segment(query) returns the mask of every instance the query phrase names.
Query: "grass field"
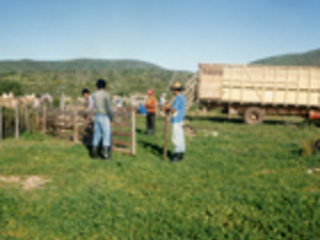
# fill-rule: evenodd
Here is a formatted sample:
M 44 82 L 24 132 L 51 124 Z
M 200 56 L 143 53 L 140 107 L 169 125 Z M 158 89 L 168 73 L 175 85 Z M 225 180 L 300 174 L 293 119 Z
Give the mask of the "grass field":
M 300 151 L 300 142 L 320 135 L 320 128 L 274 121 L 258 126 L 247 126 L 235 120 L 228 121 L 218 117 L 211 120 L 197 119 L 190 120 L 190 124 L 198 130 L 197 136 L 187 138 L 188 151 L 185 160 L 179 163 L 172 164 L 161 159 L 163 136 L 163 120 L 157 121 L 158 133 L 156 137 L 144 135 L 142 118 L 138 122 L 138 139 L 137 156 L 114 154 L 112 162 L 90 160 L 86 149 L 80 145 L 74 145 L 37 134 L 30 135 L 25 134 L 20 141 L 7 140 L 0 143 L 0 174 L 2 178 L 11 176 L 20 177 L 20 181 L 8 183 L 0 180 L 0 240 L 53 239 L 160 239 L 298 239 L 320 239 L 320 172 L 307 173 L 311 169 L 320 168 L 320 154 L 302 158 Z M 38 176 L 49 181 L 31 189 L 24 189 L 22 183 L 31 176 Z

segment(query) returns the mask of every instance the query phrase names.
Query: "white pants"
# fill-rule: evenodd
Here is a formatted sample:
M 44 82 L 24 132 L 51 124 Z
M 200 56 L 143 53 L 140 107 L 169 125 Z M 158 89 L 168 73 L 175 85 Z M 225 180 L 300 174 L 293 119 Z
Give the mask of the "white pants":
M 185 140 L 183 128 L 183 123 L 172 123 L 172 140 L 174 147 L 174 153 L 184 153 L 186 149 L 185 142 Z

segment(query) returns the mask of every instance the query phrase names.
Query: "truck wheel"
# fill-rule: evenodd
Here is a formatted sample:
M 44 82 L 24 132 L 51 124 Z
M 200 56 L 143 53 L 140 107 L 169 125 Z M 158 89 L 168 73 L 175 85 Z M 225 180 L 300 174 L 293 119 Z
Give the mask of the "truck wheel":
M 263 113 L 261 109 L 256 107 L 250 107 L 245 111 L 244 118 L 245 123 L 249 124 L 250 125 L 254 125 L 259 124 L 263 122 Z

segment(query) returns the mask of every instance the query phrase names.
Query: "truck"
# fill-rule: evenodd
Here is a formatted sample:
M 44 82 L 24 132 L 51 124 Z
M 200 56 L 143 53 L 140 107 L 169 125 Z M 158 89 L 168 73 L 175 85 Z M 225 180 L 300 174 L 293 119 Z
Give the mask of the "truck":
M 312 119 L 320 119 L 320 68 L 313 67 L 287 66 L 271 66 L 249 65 L 223 64 L 206 64 L 200 63 L 199 70 L 185 85 L 185 95 L 187 99 L 187 109 L 189 109 L 194 101 L 208 109 L 219 108 L 227 112 L 230 118 L 234 113 L 242 116 L 245 123 L 252 125 L 262 123 L 265 115 L 298 115 Z

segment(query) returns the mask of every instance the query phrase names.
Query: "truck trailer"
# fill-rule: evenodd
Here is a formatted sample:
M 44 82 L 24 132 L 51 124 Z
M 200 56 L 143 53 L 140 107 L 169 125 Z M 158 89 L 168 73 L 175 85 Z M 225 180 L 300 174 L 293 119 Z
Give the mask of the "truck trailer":
M 228 112 L 229 116 L 233 114 L 237 114 L 241 115 L 246 123 L 251 124 L 258 124 L 262 122 L 265 115 L 299 115 L 313 119 L 320 119 L 320 68 L 312 67 L 272 66 L 246 65 L 212 64 L 199 64 L 199 71 L 186 85 L 186 95 L 188 101 L 195 100 L 201 105 L 208 109 L 217 108 L 221 108 Z

